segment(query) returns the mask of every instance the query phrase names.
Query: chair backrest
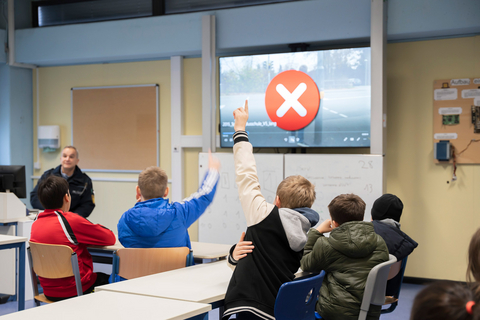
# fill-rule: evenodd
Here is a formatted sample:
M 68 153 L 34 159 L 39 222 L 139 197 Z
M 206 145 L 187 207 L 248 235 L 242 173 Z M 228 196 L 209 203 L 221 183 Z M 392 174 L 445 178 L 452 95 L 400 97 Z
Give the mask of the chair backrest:
M 124 248 L 116 251 L 114 257 L 114 273 L 126 279 L 131 279 L 152 274 L 168 271 L 188 266 L 193 264 L 192 256 L 188 247 L 176 247 L 174 248 Z
M 326 272 L 322 270 L 320 274 L 313 274 L 312 276 L 295 280 L 282 284 L 277 295 L 275 303 L 274 312 L 276 320 L 310 320 L 315 319 L 315 305 L 318 298 L 320 289 Z
M 82 295 L 83 293 L 80 275 L 77 255 L 69 246 L 38 243 L 30 241 L 28 250 L 34 286 L 35 289 L 36 279 L 36 274 L 42 278 L 55 279 L 75 276 L 77 295 Z
M 402 266 L 402 261 L 404 260 L 400 260 L 391 265 L 387 280 L 389 280 L 395 277 L 400 271 Z
M 71 257 L 74 252 L 69 246 L 61 245 L 55 245 L 30 242 L 30 249 L 32 257 L 33 269 L 38 276 L 45 278 L 53 279 L 74 276 L 73 269 L 72 271 Z
M 389 254 L 389 260 L 385 262 L 379 264 L 371 269 L 367 278 L 364 294 L 360 310 L 359 318 L 357 319 L 362 320 L 366 319 L 367 314 L 371 304 L 380 306 L 384 304 L 385 300 L 385 295 L 386 285 L 391 265 L 392 265 L 397 261 L 395 256 Z

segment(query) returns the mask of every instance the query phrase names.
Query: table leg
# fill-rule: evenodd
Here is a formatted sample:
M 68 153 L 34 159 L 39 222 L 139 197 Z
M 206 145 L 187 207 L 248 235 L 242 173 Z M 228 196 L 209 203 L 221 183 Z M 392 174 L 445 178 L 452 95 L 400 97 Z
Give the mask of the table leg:
M 25 249 L 27 244 L 23 241 L 19 247 L 18 254 L 19 254 L 18 261 L 19 259 L 18 285 L 18 310 L 24 310 L 25 308 L 25 261 L 26 253 Z

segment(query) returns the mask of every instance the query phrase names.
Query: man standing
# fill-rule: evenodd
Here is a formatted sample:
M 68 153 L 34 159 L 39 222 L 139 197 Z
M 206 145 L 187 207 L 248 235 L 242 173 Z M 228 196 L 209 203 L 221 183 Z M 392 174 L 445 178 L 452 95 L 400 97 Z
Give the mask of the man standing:
M 80 169 L 77 165 L 79 161 L 79 157 L 78 152 L 74 146 L 67 146 L 62 150 L 61 161 L 61 165 L 46 171 L 41 177 L 36 186 L 30 194 L 30 201 L 33 208 L 44 210 L 44 208 L 40 202 L 37 193 L 40 182 L 48 177 L 48 176 L 53 175 L 65 178 L 69 184 L 69 189 L 71 197 L 71 204 L 70 211 L 86 218 L 91 214 L 95 206 L 93 185 L 91 179 L 84 173 Z

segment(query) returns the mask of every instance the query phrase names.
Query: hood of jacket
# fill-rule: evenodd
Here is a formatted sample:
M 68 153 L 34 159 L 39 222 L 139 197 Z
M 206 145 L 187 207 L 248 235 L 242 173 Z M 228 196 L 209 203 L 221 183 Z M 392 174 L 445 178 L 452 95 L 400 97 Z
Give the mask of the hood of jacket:
M 318 213 L 312 209 L 307 207 L 300 208 L 291 209 L 287 208 L 279 208 L 279 215 L 283 226 L 291 249 L 297 252 L 303 250 L 304 247 L 307 240 L 307 233 L 310 228 L 318 223 L 319 219 Z
M 314 227 L 319 221 L 319 215 L 317 212 L 310 208 L 306 207 L 302 207 L 300 208 L 296 208 L 292 210 L 294 210 L 306 217 L 310 223 L 310 227 Z
M 148 237 L 157 236 L 166 230 L 170 225 L 175 216 L 175 211 L 169 203 L 169 199 L 157 198 L 136 203 L 135 206 L 124 213 L 123 217 L 126 224 L 135 234 L 144 237 Z
M 373 224 L 371 222 L 357 221 L 350 221 L 352 222 L 347 222 L 336 228 L 331 232 L 328 241 L 333 248 L 348 257 L 353 258 L 361 258 L 366 257 L 372 253 L 377 247 L 377 236 L 374 230 Z

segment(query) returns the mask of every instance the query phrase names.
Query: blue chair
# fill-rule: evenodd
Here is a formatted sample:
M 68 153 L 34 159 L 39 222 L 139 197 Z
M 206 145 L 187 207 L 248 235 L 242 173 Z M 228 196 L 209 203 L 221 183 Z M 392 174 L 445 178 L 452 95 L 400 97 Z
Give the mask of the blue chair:
M 321 287 L 325 274 L 322 270 L 320 274 L 313 274 L 307 277 L 285 283 L 280 288 L 275 303 L 274 312 L 276 320 L 311 320 L 315 319 L 315 305 L 318 299 L 320 287 Z

